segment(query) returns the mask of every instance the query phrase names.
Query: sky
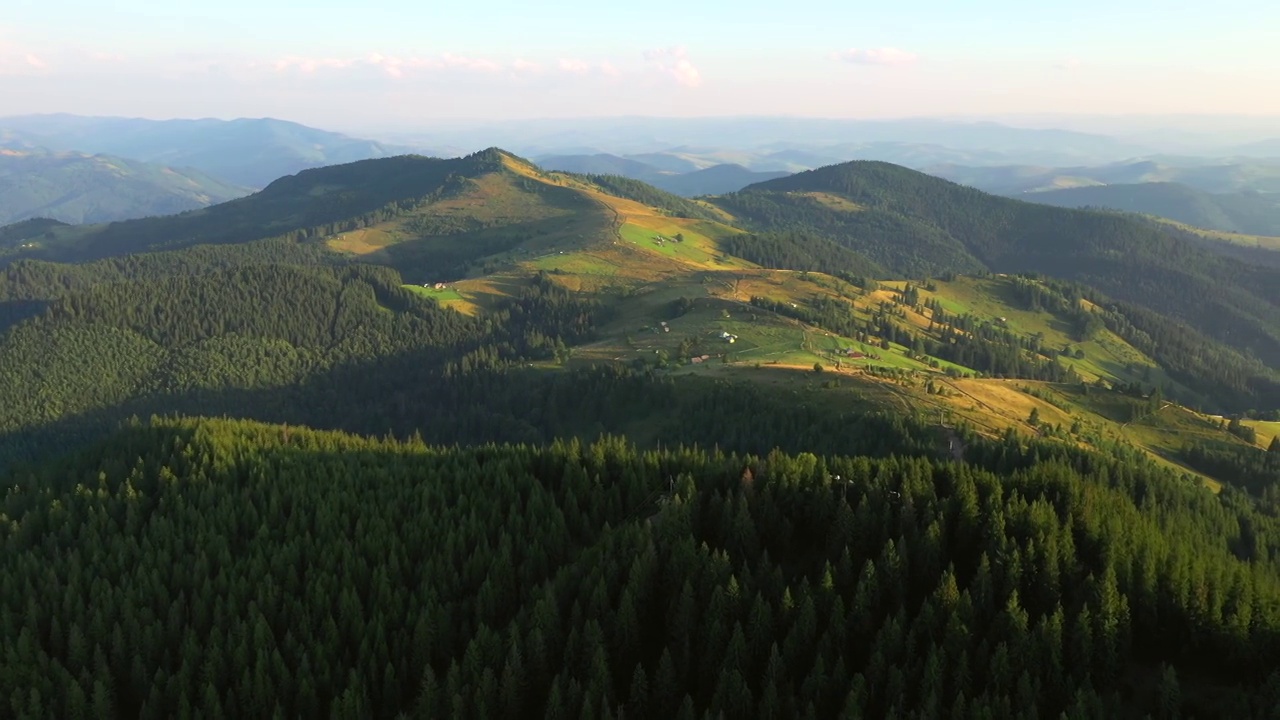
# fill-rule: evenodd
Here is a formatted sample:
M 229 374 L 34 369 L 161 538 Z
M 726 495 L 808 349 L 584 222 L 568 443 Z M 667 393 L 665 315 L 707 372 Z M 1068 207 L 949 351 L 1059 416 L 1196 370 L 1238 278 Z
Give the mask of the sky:
M 0 19 L 0 116 L 49 112 L 146 117 L 279 117 L 337 129 L 406 129 L 443 121 L 566 117 L 779 115 L 864 118 L 1080 114 L 1098 115 L 1159 114 L 1280 115 L 1279 3 L 1269 0 L 1216 0 L 1212 3 L 1135 0 L 1014 1 L 1010 0 L 792 0 L 647 0 L 643 2 L 472 0 L 204 0 L 6 0 Z

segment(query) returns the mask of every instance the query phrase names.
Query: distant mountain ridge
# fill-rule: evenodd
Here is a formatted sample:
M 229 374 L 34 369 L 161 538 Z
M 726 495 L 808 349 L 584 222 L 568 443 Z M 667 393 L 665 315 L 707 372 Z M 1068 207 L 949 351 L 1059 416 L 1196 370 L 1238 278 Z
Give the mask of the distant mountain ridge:
M 49 218 L 68 223 L 101 223 L 158 215 L 170 215 L 228 201 L 248 194 L 250 189 L 223 182 L 195 169 L 171 167 L 106 155 L 40 150 L 0 149 L 0 226 L 36 217 Z
M 537 158 L 538 166 L 549 170 L 589 175 L 614 175 L 642 181 L 662 190 L 685 197 L 720 194 L 737 191 L 748 185 L 788 175 L 786 171 L 757 172 L 736 163 L 721 163 L 704 166 L 699 160 L 676 153 L 662 153 L 625 157 L 604 153 L 588 155 L 562 155 Z
M 1176 183 L 1142 183 L 1094 186 L 1023 194 L 1020 198 L 1034 202 L 1063 207 L 1099 207 L 1157 216 L 1202 228 L 1227 232 L 1269 236 L 1280 236 L 1280 194 L 1244 193 L 1214 194 Z
M 1178 183 L 1209 193 L 1227 193 L 1247 191 L 1280 192 L 1280 160 L 1180 158 L 1152 158 L 1093 166 L 990 165 L 941 164 L 914 166 L 929 174 L 998 194 L 1014 196 L 1025 193 L 1102 185 L 1153 183 Z
M 7 143 L 43 147 L 54 150 L 107 154 L 170 166 L 195 168 L 230 184 L 260 188 L 278 178 L 309 168 L 410 153 L 414 148 L 387 145 L 272 118 L 223 120 L 213 119 L 154 120 L 112 117 L 88 117 L 59 114 L 0 118 L 0 136 Z

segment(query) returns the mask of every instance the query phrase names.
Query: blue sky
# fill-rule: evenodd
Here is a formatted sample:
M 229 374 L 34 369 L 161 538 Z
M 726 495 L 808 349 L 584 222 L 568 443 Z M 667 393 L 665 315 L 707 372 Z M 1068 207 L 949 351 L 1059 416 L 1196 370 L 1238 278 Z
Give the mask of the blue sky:
M 488 0 L 415 1 L 256 0 L 8 0 L 0 22 L 0 115 L 52 111 L 158 117 L 272 115 L 333 127 L 407 127 L 440 119 L 640 115 L 674 116 L 772 114 L 866 117 L 989 115 L 1020 113 L 1201 113 L 1280 114 L 1279 4 L 1268 0 L 1215 0 L 1214 4 L 1123 0 L 1044 3 L 1000 0 L 918 0 L 914 2 L 655 0 L 640 3 Z

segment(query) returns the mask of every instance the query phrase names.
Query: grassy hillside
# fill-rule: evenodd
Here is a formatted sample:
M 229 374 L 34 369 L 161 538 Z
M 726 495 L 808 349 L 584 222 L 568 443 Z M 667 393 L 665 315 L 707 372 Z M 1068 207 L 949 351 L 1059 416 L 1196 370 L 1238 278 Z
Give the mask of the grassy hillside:
M 695 387 L 722 382 L 746 383 L 769 394 L 798 392 L 833 412 L 852 407 L 905 413 L 932 424 L 963 424 L 984 435 L 1044 436 L 1106 450 L 1128 446 L 1204 479 L 1180 454 L 1189 428 L 1178 425 L 1140 433 L 1132 426 L 1148 403 L 1170 402 L 1219 412 L 1280 405 L 1280 383 L 1268 368 L 1167 319 L 1048 278 L 948 275 L 925 282 L 880 281 L 884 268 L 822 231 L 745 234 L 729 208 L 676 197 L 632 180 L 546 172 L 512 155 L 490 151 L 452 161 L 407 157 L 308 171 L 244 200 L 192 214 L 100 228 L 32 227 L 55 236 L 20 242 L 11 252 L 91 256 L 117 242 L 152 252 L 71 265 L 15 259 L 0 278 L 0 328 L 12 327 L 1 344 L 11 414 L 1 418 L 15 457 L 64 437 L 84 437 L 128 415 L 205 407 L 260 418 L 376 431 L 381 417 L 404 429 L 434 427 L 441 438 L 518 439 L 547 436 L 520 419 L 439 426 L 414 410 L 438 396 L 465 403 L 482 417 L 515 390 L 502 385 L 458 395 L 448 377 L 531 363 L 529 388 L 554 388 L 602 365 Z M 782 199 L 836 217 L 875 213 L 877 200 L 828 190 L 789 192 Z M 609 426 L 652 439 L 655 417 L 637 411 L 620 427 L 602 415 L 550 426 L 576 433 Z M 391 266 L 371 274 L 344 275 L 351 264 Z M 1070 397 L 1088 387 L 1091 400 L 1048 401 L 1041 393 Z M 92 377 L 81 375 L 86 356 L 105 363 Z M 144 232 L 188 241 L 147 244 Z M 1221 428 L 1208 429 L 1215 441 L 1233 442 Z M 1028 421 L 1033 406 L 1044 420 Z
M 1119 300 L 1134 303 L 1182 319 L 1209 336 L 1256 354 L 1274 365 L 1280 363 L 1280 274 L 1276 268 L 1252 266 L 1220 255 L 1205 246 L 1141 220 L 1112 214 L 1049 207 L 995 196 L 892 165 L 870 162 L 854 162 L 803 173 L 750 187 L 715 200 L 715 204 L 754 229 L 804 231 L 822 235 L 863 254 L 893 272 L 916 277 L 952 272 L 1038 272 L 1086 283 Z M 1198 297 L 1198 303 L 1186 304 L 1186 297 Z
M 1033 202 L 1072 208 L 1095 207 L 1158 216 L 1196 227 L 1236 234 L 1271 236 L 1280 236 L 1280 194 L 1243 193 L 1213 194 L 1175 183 L 1145 183 L 1067 189 L 1023 194 L 1020 198 Z
M 458 159 L 445 160 L 406 156 L 308 170 L 276 181 L 253 195 L 205 209 L 169 216 L 55 231 L 55 238 L 40 242 L 10 258 L 31 257 L 71 262 L 210 243 L 239 243 L 292 234 L 307 238 L 367 226 L 457 190 L 465 179 L 501 168 L 498 152 L 485 152 Z
M 0 226 L 32 218 L 48 218 L 67 223 L 99 223 L 178 213 L 228 201 L 248 194 L 249 190 L 217 180 L 199 171 L 188 168 L 176 168 L 105 155 L 65 152 L 0 150 Z

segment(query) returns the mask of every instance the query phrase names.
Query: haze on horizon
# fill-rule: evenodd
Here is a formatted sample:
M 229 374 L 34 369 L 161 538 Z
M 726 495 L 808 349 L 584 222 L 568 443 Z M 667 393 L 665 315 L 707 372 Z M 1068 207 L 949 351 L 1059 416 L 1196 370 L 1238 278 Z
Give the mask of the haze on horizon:
M 108 6 L 88 0 L 13 0 L 0 25 L 0 115 L 61 112 L 155 118 L 269 116 L 352 130 L 406 128 L 450 120 L 638 116 L 681 117 L 771 115 L 849 118 L 1148 115 L 1280 116 L 1280 94 L 1266 91 L 1280 74 L 1280 54 L 1269 35 L 1280 25 L 1280 6 L 1261 0 L 1226 0 L 1188 10 L 1149 0 L 1031 4 L 1001 0 L 960 4 L 939 0 L 900 4 L 816 0 L 800 3 L 655 0 L 645 4 L 612 4 L 566 0 L 532 11 L 514 0 L 443 6 L 397 0 L 358 5 L 338 1 L 218 2 L 123 0 Z

